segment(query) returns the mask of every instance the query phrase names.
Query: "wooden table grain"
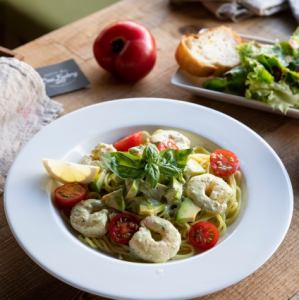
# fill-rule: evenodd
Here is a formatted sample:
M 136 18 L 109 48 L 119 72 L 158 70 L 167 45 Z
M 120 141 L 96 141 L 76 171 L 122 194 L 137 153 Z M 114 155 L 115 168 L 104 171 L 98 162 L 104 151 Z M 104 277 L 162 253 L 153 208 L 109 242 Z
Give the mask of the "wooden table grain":
M 64 104 L 65 113 L 75 110 L 87 105 L 120 98 L 146 96 L 179 99 L 204 105 L 225 113 L 244 123 L 263 137 L 276 151 L 285 165 L 292 181 L 295 198 L 293 219 L 287 235 L 281 246 L 265 264 L 254 273 L 237 284 L 217 293 L 200 298 L 206 300 L 268 299 L 279 300 L 295 298 L 299 288 L 299 173 L 298 165 L 299 159 L 299 120 L 292 119 L 246 108 L 196 97 L 187 92 L 180 90 L 170 85 L 170 78 L 177 68 L 174 58 L 174 50 L 180 38 L 181 31 L 192 26 L 203 27 L 211 27 L 224 23 L 217 20 L 199 4 L 188 4 L 176 7 L 170 6 L 168 1 L 158 0 L 126 0 L 119 3 L 42 37 L 15 50 L 23 56 L 25 61 L 35 67 L 43 66 L 72 58 L 77 61 L 91 83 L 89 88 L 54 98 Z M 135 84 L 125 84 L 110 76 L 98 67 L 93 57 L 91 45 L 98 32 L 107 24 L 120 19 L 130 19 L 140 22 L 149 28 L 157 40 L 158 50 L 158 61 L 153 71 L 143 80 Z M 8 226 L 3 209 L 3 201 L 0 202 L 0 299 L 104 299 L 83 292 L 63 283 L 50 275 L 34 263 L 17 244 Z M 225 22 L 225 24 L 242 33 L 273 39 L 286 39 L 297 25 L 288 11 L 268 18 L 252 18 L 240 23 Z M 270 172 L 268 180 L 272 180 Z

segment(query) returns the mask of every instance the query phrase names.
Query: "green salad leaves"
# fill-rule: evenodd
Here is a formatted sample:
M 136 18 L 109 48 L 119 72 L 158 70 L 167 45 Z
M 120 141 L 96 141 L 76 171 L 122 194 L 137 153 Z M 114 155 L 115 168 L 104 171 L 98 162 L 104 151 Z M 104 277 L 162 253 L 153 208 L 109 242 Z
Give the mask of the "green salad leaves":
M 213 78 L 206 81 L 203 86 L 208 89 L 244 96 L 247 98 L 261 101 L 268 104 L 275 109 L 278 109 L 284 113 L 290 108 L 299 108 L 299 26 L 288 41 L 279 42 L 272 45 L 265 44 L 261 44 L 254 42 L 243 43 L 239 45 L 237 49 L 240 56 L 241 64 L 226 72 L 223 77 Z
M 142 154 L 133 154 L 129 152 L 114 152 L 106 153 L 103 157 L 103 162 L 105 166 L 118 176 L 122 178 L 140 179 L 144 179 L 149 183 L 152 188 L 156 187 L 161 178 L 168 179 L 177 178 L 180 182 L 184 181 L 183 176 L 183 170 L 186 164 L 188 155 L 192 152 L 192 149 L 178 150 L 169 149 L 159 152 L 157 148 L 154 144 L 149 144 L 144 147 Z

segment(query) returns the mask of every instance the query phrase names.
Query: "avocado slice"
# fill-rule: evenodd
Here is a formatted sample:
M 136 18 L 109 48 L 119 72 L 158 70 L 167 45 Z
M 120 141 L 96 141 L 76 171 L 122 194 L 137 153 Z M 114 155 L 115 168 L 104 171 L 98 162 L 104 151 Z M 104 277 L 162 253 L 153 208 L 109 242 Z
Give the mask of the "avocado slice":
M 139 192 L 139 181 L 137 180 L 133 180 L 129 182 L 126 182 L 127 193 L 125 198 L 128 199 L 136 197 L 138 192 Z
M 187 161 L 186 165 L 184 169 L 184 177 L 188 179 L 193 176 L 202 174 L 206 172 L 205 168 L 207 165 L 209 161 L 209 155 L 200 153 L 196 153 L 194 154 L 190 154 Z
M 183 184 L 179 182 L 176 178 L 173 177 L 172 180 L 171 186 L 165 194 L 165 198 L 166 198 L 168 203 L 171 204 L 176 204 L 180 202 L 181 200 L 182 195 L 183 191 Z
M 141 181 L 140 184 L 140 190 L 147 198 L 151 199 L 155 199 L 160 201 L 165 194 L 168 188 L 167 186 L 159 183 L 157 185 L 155 188 L 151 188 L 150 184 L 144 181 Z
M 125 209 L 125 203 L 123 195 L 123 189 L 121 188 L 119 189 L 114 191 L 110 193 L 103 196 L 101 200 L 103 201 L 103 203 L 109 207 L 116 209 L 120 211 L 124 211 Z
M 138 214 L 146 216 L 155 215 L 156 215 L 160 212 L 162 212 L 165 208 L 165 204 L 153 199 L 149 199 L 142 201 L 139 205 L 139 209 Z
M 194 222 L 196 217 L 196 216 L 201 209 L 201 208 L 194 204 L 192 200 L 186 197 L 181 204 L 177 212 L 176 219 L 179 222 Z
M 147 199 L 143 196 L 136 196 L 136 197 L 125 199 L 125 202 L 126 210 L 130 211 L 136 214 L 140 213 L 139 212 L 139 209 L 140 203 L 146 200 Z
M 100 171 L 93 181 L 93 182 L 90 183 L 90 187 L 92 191 L 99 193 L 101 191 L 107 171 L 104 169 Z

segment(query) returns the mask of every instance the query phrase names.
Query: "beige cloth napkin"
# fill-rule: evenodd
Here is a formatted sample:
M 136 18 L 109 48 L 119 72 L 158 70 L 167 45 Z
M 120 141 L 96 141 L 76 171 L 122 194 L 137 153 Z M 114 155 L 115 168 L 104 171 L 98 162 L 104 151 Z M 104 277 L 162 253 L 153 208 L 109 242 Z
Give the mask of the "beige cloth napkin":
M 299 0 L 289 0 L 289 4 L 291 8 L 293 14 L 298 24 L 299 24 Z
M 63 109 L 61 104 L 52 100 L 46 95 L 44 83 L 38 73 L 29 65 L 14 58 L 10 58 L 0 57 L 0 150 L 0 193 L 3 191 L 6 175 L 16 155 L 24 143 L 46 124 L 52 121 L 61 113 Z
M 292 12 L 298 23 L 299 23 L 299 0 L 234 0 L 172 0 L 170 1 L 174 3 L 193 2 L 201 2 L 205 6 L 219 18 L 224 20 L 229 19 L 236 22 L 242 19 L 247 18 L 254 15 L 263 16 L 268 16 L 285 9 L 291 8 Z
M 255 0 L 233 1 L 217 1 L 201 0 L 200 2 L 204 5 L 211 11 L 220 19 L 230 19 L 234 21 L 238 21 L 245 18 L 255 15 L 266 16 L 270 15 L 287 8 L 289 6 L 285 0 Z

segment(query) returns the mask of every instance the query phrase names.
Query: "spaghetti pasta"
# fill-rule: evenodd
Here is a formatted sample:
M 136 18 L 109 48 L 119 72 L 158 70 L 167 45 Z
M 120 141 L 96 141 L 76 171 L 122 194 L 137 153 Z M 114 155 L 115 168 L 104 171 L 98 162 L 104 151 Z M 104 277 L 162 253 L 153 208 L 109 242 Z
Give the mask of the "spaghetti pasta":
M 216 193 L 211 201 L 223 201 L 226 205 L 225 211 L 211 211 L 197 203 L 193 204 L 196 208 L 192 214 L 179 218 L 184 200 L 188 196 L 185 188 L 191 178 L 205 174 L 215 175 L 215 167 L 210 162 L 210 152 L 201 146 L 185 149 L 167 149 L 160 152 L 150 149 L 154 154 L 146 154 L 147 144 L 143 144 L 141 149 L 135 146 L 134 150 L 139 156 L 134 157 L 133 151 L 127 157 L 122 151 L 122 157 L 118 160 L 117 152 L 112 152 L 105 156 L 96 156 L 97 161 L 101 162 L 101 173 L 89 186 L 89 193 L 102 202 L 101 206 L 109 211 L 109 221 L 124 208 L 127 213 L 135 215 L 141 220 L 152 214 L 173 224 L 181 237 L 180 246 L 177 252 L 170 260 L 176 260 L 188 258 L 200 252 L 197 247 L 191 243 L 188 235 L 190 228 L 199 222 L 207 222 L 215 225 L 220 235 L 225 235 L 228 226 L 235 222 L 239 214 L 242 202 L 241 179 L 241 173 L 239 169 L 222 177 L 223 184 L 229 191 L 226 195 L 227 199 L 218 199 Z M 78 239 L 88 246 L 99 251 L 117 258 L 133 262 L 141 262 L 148 261 L 141 258 L 130 246 L 129 242 L 123 243 L 111 238 L 110 225 L 108 233 L 98 237 L 88 237 L 81 233 L 78 234 Z M 158 245 L 163 236 L 152 234 L 152 240 Z M 212 196 L 213 184 L 204 191 L 207 198 Z M 159 173 L 158 177 L 154 180 L 148 170 Z M 63 218 L 72 226 L 68 217 L 63 212 Z M 91 164 L 94 157 L 95 149 L 90 156 Z M 123 225 L 123 229 L 126 234 L 128 225 Z M 118 194 L 118 198 L 112 199 L 115 194 Z M 152 155 L 149 160 L 146 155 Z M 195 160 L 188 163 L 190 159 Z M 186 170 L 187 167 L 192 169 Z

